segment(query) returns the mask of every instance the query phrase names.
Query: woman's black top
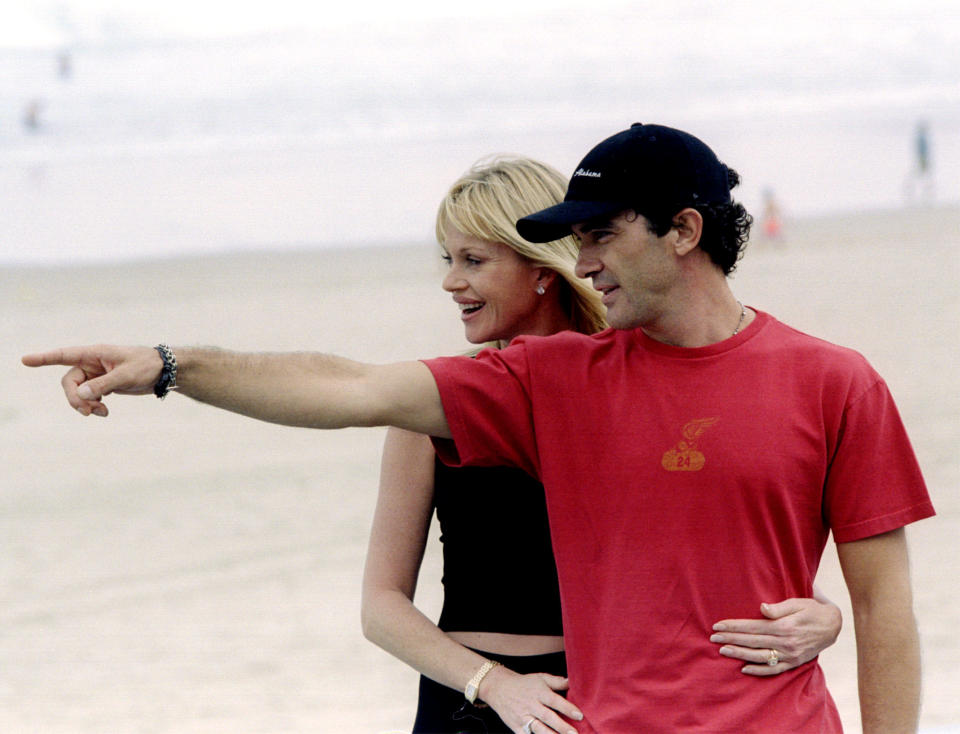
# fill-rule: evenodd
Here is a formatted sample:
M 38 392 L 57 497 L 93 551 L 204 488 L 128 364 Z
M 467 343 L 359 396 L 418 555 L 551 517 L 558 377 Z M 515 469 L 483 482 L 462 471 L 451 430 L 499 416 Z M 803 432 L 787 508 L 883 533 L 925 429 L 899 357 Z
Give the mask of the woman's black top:
M 444 602 L 438 626 L 445 631 L 469 631 L 540 635 L 562 635 L 562 629 L 557 573 L 551 546 L 543 485 L 519 469 L 504 467 L 448 467 L 437 459 L 435 467 L 434 501 L 440 526 L 443 557 Z

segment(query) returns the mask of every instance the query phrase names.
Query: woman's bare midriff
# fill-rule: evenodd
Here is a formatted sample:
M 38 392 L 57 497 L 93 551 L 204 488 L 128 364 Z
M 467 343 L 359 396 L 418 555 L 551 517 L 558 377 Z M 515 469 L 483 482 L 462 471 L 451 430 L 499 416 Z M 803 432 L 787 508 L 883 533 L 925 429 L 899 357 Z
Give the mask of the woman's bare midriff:
M 474 649 L 505 655 L 517 656 L 546 654 L 564 651 L 563 636 L 533 635 L 524 635 L 484 632 L 447 632 L 449 636 L 461 644 Z

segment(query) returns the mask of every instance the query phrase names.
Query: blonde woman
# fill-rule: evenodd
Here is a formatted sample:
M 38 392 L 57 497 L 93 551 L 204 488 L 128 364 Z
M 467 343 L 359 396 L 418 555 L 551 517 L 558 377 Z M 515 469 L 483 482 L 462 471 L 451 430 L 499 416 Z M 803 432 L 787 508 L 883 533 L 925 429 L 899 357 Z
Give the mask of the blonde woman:
M 567 686 L 559 595 L 542 484 L 520 470 L 506 467 L 449 468 L 438 462 L 428 437 L 390 428 L 384 446 L 380 486 L 363 583 L 362 627 L 367 638 L 422 673 L 414 732 L 435 734 L 485 732 L 575 732 L 579 711 L 562 696 Z M 442 285 L 453 297 L 470 343 L 502 347 L 520 335 L 544 336 L 567 329 L 592 334 L 606 327 L 598 292 L 573 274 L 579 244 L 571 237 L 533 247 L 517 234 L 515 221 L 563 200 L 567 181 L 554 169 L 530 159 L 500 157 L 478 163 L 452 186 L 439 208 L 435 230 L 449 268 Z M 745 661 L 745 674 L 775 675 L 810 660 L 835 640 L 840 628 L 839 611 L 831 604 L 805 599 L 764 606 L 765 620 L 724 620 L 726 632 L 715 639 L 724 655 Z M 437 510 L 444 556 L 444 604 L 438 624 L 430 621 L 412 603 L 433 510 Z M 778 664 L 766 665 L 766 647 L 785 651 Z

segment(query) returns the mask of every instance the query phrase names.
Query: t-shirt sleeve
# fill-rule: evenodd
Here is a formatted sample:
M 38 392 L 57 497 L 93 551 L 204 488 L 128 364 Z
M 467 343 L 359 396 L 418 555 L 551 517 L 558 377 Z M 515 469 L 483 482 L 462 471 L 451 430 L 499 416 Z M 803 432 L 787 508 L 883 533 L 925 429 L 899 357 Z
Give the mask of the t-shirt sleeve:
M 885 382 L 878 377 L 861 395 L 852 399 L 845 411 L 834 455 L 830 467 L 824 495 L 824 509 L 836 543 L 858 540 L 890 531 L 935 514 L 917 461 L 900 416 Z
M 514 345 L 501 350 L 486 349 L 474 358 L 464 357 L 446 357 L 423 361 L 435 377 L 453 440 L 434 439 L 434 446 L 443 462 L 453 466 L 514 466 L 539 479 L 540 473 L 539 457 L 536 447 L 529 387 L 530 378 L 524 345 Z

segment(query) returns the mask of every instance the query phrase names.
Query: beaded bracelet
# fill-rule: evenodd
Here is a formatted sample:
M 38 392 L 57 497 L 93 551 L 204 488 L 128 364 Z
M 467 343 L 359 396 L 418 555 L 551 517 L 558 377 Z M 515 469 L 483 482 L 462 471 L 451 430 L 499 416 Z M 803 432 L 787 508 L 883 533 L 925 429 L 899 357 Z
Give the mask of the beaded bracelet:
M 158 344 L 155 348 L 158 352 L 163 362 L 163 368 L 160 376 L 153 390 L 157 398 L 162 399 L 166 396 L 169 391 L 176 388 L 177 366 L 176 358 L 170 347 L 164 344 Z

